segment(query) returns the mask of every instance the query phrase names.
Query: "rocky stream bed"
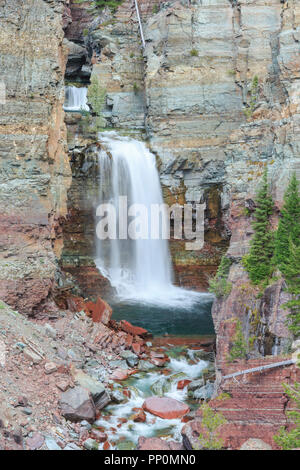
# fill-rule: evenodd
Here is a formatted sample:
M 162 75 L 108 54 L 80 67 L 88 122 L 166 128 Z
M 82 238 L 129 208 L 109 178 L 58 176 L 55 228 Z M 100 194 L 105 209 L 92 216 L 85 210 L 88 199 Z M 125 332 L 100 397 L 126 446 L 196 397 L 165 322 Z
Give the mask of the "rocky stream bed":
M 83 311 L 72 312 L 66 311 L 50 321 L 31 321 L 2 303 L 0 313 L 0 342 L 2 357 L 0 372 L 1 387 L 0 394 L 0 447 L 4 449 L 92 450 L 156 448 L 167 449 L 183 449 L 181 431 L 184 425 L 193 418 L 200 402 L 211 397 L 213 391 L 214 373 L 213 338 L 181 338 L 169 336 L 152 338 L 147 331 L 124 320 L 118 323 L 106 316 L 106 309 L 102 313 L 102 322 L 95 322 Z M 102 306 L 108 308 L 104 301 Z

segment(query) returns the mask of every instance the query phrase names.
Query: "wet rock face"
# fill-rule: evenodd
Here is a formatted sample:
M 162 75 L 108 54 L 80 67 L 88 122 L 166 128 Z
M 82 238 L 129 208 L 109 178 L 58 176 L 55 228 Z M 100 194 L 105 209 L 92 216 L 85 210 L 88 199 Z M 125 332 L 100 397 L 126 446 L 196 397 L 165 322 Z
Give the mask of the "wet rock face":
M 283 280 L 279 280 L 270 286 L 264 291 L 263 295 L 259 295 L 259 289 L 251 284 L 247 275 L 243 267 L 240 264 L 236 263 L 231 266 L 228 278 L 228 282 L 232 284 L 233 288 L 228 296 L 218 299 L 214 302 L 212 312 L 217 338 L 217 359 L 221 369 L 228 360 L 229 353 L 234 340 L 236 329 L 236 321 L 240 322 L 244 340 L 250 345 L 248 357 L 251 358 L 276 354 L 286 354 L 291 344 L 291 336 L 286 324 L 288 311 L 282 305 L 288 301 L 288 294 L 286 293 Z
M 113 292 L 108 280 L 102 276 L 96 267 L 94 260 L 96 252 L 95 213 L 98 200 L 99 189 L 98 166 L 98 147 L 87 138 L 83 133 L 79 134 L 79 139 L 75 138 L 81 117 L 78 113 L 66 113 L 66 120 L 68 128 L 68 140 L 72 174 L 72 183 L 68 191 L 68 199 L 67 203 L 68 211 L 67 215 L 62 222 L 63 247 L 60 259 L 60 265 L 63 271 L 71 275 L 81 295 L 86 298 L 96 300 L 98 296 L 108 296 Z
M 64 11 L 64 29 L 66 37 L 68 37 L 70 41 L 79 42 L 83 40 L 85 31 L 90 25 L 93 19 L 93 15 L 89 12 L 90 8 L 89 2 L 85 2 L 77 3 L 73 0 L 70 0 L 69 5 L 66 5 Z
M 1 79 L 6 87 L 6 104 L 1 105 L 0 130 L 1 172 L 0 207 L 1 258 L 0 297 L 5 301 L 20 311 L 29 314 L 35 314 L 46 308 L 50 311 L 56 309 L 48 301 L 54 281 L 55 272 L 57 268 L 55 257 L 60 255 L 62 241 L 59 229 L 59 217 L 66 213 L 66 192 L 70 183 L 70 171 L 68 159 L 65 151 L 66 135 L 62 106 L 64 98 L 64 72 L 66 57 L 66 52 L 63 46 L 63 33 L 61 25 L 64 1 L 30 0 L 24 4 L 14 0 L 10 0 L 0 4 L 0 45 L 2 58 L 0 68 Z
M 109 125 L 136 131 L 146 131 L 151 149 L 157 154 L 165 199 L 169 204 L 206 202 L 205 229 L 205 245 L 199 252 L 186 252 L 183 241 L 171 240 L 171 249 L 177 284 L 202 290 L 207 287 L 207 278 L 214 273 L 222 255 L 227 249 L 231 237 L 230 253 L 237 258 L 244 254 L 250 237 L 249 222 L 244 216 L 245 207 L 253 197 L 264 167 L 268 163 L 274 198 L 280 206 L 288 175 L 294 169 L 299 172 L 299 136 L 294 130 L 298 125 L 298 95 L 299 61 L 297 51 L 299 20 L 299 6 L 296 1 L 263 0 L 254 6 L 252 1 L 230 2 L 226 0 L 215 0 L 192 5 L 182 2 L 166 2 L 153 10 L 154 2 L 146 0 L 140 4 L 146 42 L 144 58 L 141 53 L 137 21 L 130 2 L 126 0 L 118 10 L 114 22 L 107 21 L 96 28 L 90 27 L 88 42 L 93 60 L 93 74 L 98 75 L 108 95 L 104 115 Z

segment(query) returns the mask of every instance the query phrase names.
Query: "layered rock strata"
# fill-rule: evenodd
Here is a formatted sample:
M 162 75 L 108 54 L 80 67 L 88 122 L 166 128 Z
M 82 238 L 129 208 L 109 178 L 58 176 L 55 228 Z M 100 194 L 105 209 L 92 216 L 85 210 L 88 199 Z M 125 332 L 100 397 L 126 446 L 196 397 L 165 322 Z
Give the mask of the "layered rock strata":
M 244 215 L 254 196 L 257 184 L 265 166 L 269 167 L 274 197 L 280 207 L 287 180 L 293 169 L 299 170 L 297 155 L 299 144 L 296 130 L 298 125 L 298 64 L 299 7 L 296 2 L 283 2 L 279 0 L 241 1 L 218 0 L 197 2 L 170 2 L 157 4 L 151 0 L 139 2 L 147 48 L 142 49 L 134 4 L 125 1 L 112 18 L 103 12 L 90 21 L 84 40 L 93 64 L 93 74 L 99 77 L 101 84 L 107 93 L 106 106 L 103 113 L 108 125 L 129 132 L 146 131 L 151 150 L 157 154 L 165 199 L 169 204 L 206 202 L 205 243 L 201 251 L 187 252 L 183 241 L 171 240 L 171 250 L 178 284 L 200 289 L 207 288 L 207 278 L 214 273 L 222 254 L 226 251 L 231 236 L 230 254 L 237 257 L 245 253 L 251 233 L 249 221 Z
M 48 301 L 54 283 L 57 266 L 56 262 L 62 247 L 62 239 L 59 224 L 59 218 L 67 213 L 67 192 L 70 182 L 70 169 L 66 149 L 66 131 L 62 106 L 64 99 L 64 76 L 67 51 L 63 45 L 62 15 L 65 1 L 39 0 L 31 0 L 21 3 L 15 0 L 0 1 L 0 35 L 1 51 L 0 74 L 6 90 L 6 102 L 1 104 L 0 129 L 1 169 L 0 200 L 1 214 L 0 229 L 1 233 L 0 288 L 0 297 L 21 312 L 33 314 L 44 308 L 52 308 Z

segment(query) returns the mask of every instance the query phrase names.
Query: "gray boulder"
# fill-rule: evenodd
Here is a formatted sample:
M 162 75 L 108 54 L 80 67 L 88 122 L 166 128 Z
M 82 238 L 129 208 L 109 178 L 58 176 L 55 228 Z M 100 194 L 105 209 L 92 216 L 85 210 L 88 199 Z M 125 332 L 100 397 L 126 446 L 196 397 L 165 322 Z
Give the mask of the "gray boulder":
M 212 396 L 214 391 L 214 384 L 208 381 L 206 385 L 197 389 L 193 392 L 193 396 L 194 398 L 199 400 L 203 400 L 207 401 L 207 400 L 211 399 Z
M 79 422 L 83 420 L 90 422 L 95 422 L 96 410 L 94 402 L 90 393 L 87 389 L 79 386 L 74 388 L 67 391 L 62 394 L 60 402 L 62 415 L 68 420 L 75 422 Z
M 74 369 L 72 371 L 72 375 L 74 379 L 75 384 L 88 390 L 91 394 L 96 407 L 99 410 L 103 408 L 111 401 L 110 396 L 105 388 L 101 382 L 85 373 L 81 370 Z

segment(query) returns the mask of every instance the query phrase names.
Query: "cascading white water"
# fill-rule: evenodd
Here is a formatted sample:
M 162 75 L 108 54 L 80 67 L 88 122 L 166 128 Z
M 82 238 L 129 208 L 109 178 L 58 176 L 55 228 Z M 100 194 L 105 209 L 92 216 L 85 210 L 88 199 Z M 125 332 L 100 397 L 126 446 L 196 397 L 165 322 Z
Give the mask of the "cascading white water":
M 146 238 L 148 239 L 115 239 L 97 240 L 97 251 L 96 264 L 99 270 L 110 280 L 111 284 L 115 287 L 120 298 L 153 303 L 164 303 L 170 306 L 182 305 L 186 307 L 194 303 L 199 294 L 175 287 L 172 283 L 172 270 L 168 244 L 168 240 Z M 98 204 L 110 203 L 115 207 L 118 215 L 119 196 L 127 196 L 128 208 L 133 204 L 141 204 L 147 208 L 150 220 L 151 204 L 163 204 L 162 192 L 155 157 L 147 148 L 144 143 L 127 137 L 120 137 L 114 132 L 100 133 L 100 139 L 106 150 L 99 151 L 100 194 Z M 149 233 L 151 230 L 151 223 L 148 219 Z
M 85 87 L 67 86 L 65 88 L 65 97 L 64 110 L 67 111 L 89 111 L 89 107 L 87 103 L 87 88 Z

